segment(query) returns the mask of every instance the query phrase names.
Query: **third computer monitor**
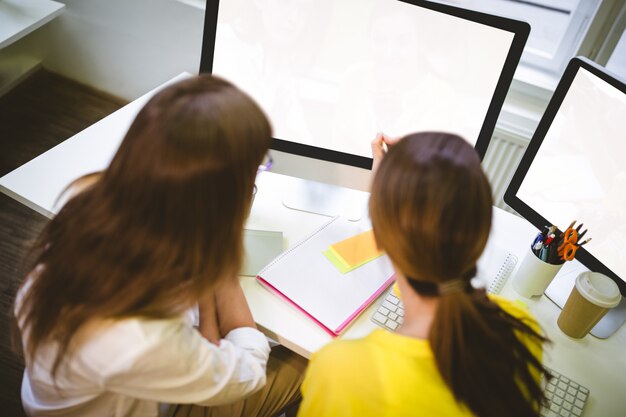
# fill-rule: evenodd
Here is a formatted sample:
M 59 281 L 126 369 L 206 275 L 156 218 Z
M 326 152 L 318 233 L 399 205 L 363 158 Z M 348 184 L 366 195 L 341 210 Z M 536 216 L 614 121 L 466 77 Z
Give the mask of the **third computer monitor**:
M 574 220 L 584 224 L 583 229 L 589 229 L 584 238 L 592 239 L 576 253 L 576 258 L 591 270 L 601 272 L 612 277 L 620 287 L 622 294 L 626 294 L 626 257 L 623 252 L 626 247 L 626 84 L 621 80 L 609 74 L 601 67 L 583 58 L 574 58 L 570 62 L 554 94 L 505 195 L 505 201 L 537 227 L 553 224 L 563 230 Z
M 216 0 L 207 2 L 202 58 L 200 71 L 213 73 L 229 80 L 251 95 L 268 114 L 274 128 L 274 149 L 309 157 L 366 168 L 371 166 L 370 142 L 378 132 L 396 136 L 419 131 L 436 130 L 457 133 L 474 145 L 480 156 L 484 155 L 529 32 L 529 27 L 525 23 L 426 1 L 366 0 Z

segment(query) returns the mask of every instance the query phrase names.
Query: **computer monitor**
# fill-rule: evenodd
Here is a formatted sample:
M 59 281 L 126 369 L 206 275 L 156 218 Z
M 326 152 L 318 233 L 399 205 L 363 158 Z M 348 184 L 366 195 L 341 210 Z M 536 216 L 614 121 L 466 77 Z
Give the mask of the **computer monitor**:
M 591 241 L 577 251 L 575 258 L 591 270 L 603 273 L 616 281 L 622 294 L 626 295 L 626 257 L 622 251 L 626 246 L 626 84 L 595 63 L 583 58 L 573 58 L 567 67 L 504 196 L 505 202 L 538 228 L 554 224 L 564 230 L 573 220 L 581 221 L 588 231 L 584 238 L 592 237 Z
M 529 24 L 428 1 L 367 0 L 216 0 L 207 2 L 200 72 L 211 72 L 233 82 L 251 95 L 269 115 L 275 134 L 273 149 L 320 160 L 368 169 L 372 166 L 370 143 L 378 131 L 393 136 L 427 130 L 441 130 L 457 133 L 472 143 L 482 158 L 486 150 L 529 32 Z

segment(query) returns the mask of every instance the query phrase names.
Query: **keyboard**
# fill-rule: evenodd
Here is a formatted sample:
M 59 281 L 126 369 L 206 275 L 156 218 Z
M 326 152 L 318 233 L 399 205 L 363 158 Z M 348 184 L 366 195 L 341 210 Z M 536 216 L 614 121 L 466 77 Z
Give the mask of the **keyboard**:
M 581 417 L 590 392 L 589 389 L 581 385 L 559 373 L 549 368 L 550 373 L 554 376 L 545 386 L 545 390 L 547 402 L 541 409 L 540 414 L 541 417 Z
M 396 330 L 401 325 L 403 321 L 404 308 L 401 300 L 393 294 L 393 286 L 390 287 L 392 288 L 387 291 L 376 312 L 372 315 L 371 320 L 375 323 L 382 327 L 392 331 Z

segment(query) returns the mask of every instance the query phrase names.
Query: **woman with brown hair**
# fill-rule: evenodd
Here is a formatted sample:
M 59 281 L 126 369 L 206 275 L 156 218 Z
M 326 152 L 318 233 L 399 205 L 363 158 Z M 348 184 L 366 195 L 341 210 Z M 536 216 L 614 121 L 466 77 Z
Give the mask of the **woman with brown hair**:
M 243 258 L 243 225 L 250 209 L 256 173 L 271 144 L 271 129 L 267 118 L 252 99 L 227 82 L 205 75 L 175 83 L 155 95 L 138 114 L 108 168 L 69 200 L 44 229 L 34 249 L 33 268 L 17 295 L 15 311 L 27 364 L 22 387 L 23 404 L 29 415 L 100 416 L 158 416 L 160 403 L 199 404 L 210 408 L 178 407 L 177 416 L 201 412 L 207 415 L 272 415 L 296 398 L 303 361 L 283 350 L 271 356 L 267 339 L 256 328 L 237 278 Z M 194 328 L 193 308 L 199 306 L 199 331 Z M 251 397 L 243 398 L 263 387 L 268 378 L 272 383 Z
M 380 163 L 372 184 L 370 214 L 377 243 L 387 253 L 396 270 L 396 280 L 404 307 L 404 323 L 394 334 L 381 329 L 360 340 L 342 340 L 331 343 L 313 355 L 302 386 L 303 399 L 299 416 L 310 416 L 537 416 L 543 396 L 538 376 L 545 371 L 541 363 L 541 347 L 545 340 L 538 332 L 537 324 L 527 311 L 506 300 L 473 288 L 470 281 L 476 274 L 476 263 L 486 244 L 490 231 L 492 211 L 491 190 L 475 150 L 460 137 L 451 134 L 427 132 L 407 136 L 391 146 L 381 162 L 383 139 L 380 135 L 373 144 L 376 166 Z

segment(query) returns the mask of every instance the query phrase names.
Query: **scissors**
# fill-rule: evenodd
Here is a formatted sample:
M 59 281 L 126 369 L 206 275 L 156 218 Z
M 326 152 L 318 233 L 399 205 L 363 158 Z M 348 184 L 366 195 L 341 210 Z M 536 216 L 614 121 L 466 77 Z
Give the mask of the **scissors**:
M 578 229 L 574 229 L 573 224 L 568 227 L 564 233 L 562 238 L 562 242 L 558 248 L 558 255 L 565 261 L 569 261 L 573 260 L 577 251 L 579 246 L 577 244 L 579 238 L 578 234 L 581 224 Z

